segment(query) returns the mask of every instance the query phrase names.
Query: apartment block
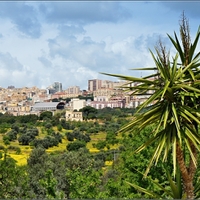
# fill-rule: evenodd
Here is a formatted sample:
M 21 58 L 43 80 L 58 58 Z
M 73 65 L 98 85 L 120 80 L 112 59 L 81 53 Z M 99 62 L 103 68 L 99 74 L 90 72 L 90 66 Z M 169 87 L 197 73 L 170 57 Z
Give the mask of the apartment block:
M 98 109 L 102 109 L 107 107 L 114 108 L 123 108 L 124 106 L 124 102 L 122 101 L 92 101 L 91 103 L 90 101 L 90 106 L 95 108 Z
M 88 90 L 91 91 L 95 91 L 99 89 L 101 89 L 102 85 L 102 80 L 96 79 L 92 79 L 94 80 L 88 80 Z
M 87 101 L 83 100 L 77 98 L 72 99 L 69 103 L 69 109 L 72 111 L 77 110 L 78 111 L 84 107 L 86 106 L 86 102 Z
M 72 86 L 68 88 L 67 88 L 66 92 L 69 94 L 79 94 L 80 92 L 80 87 L 78 86 Z
M 114 89 L 108 88 L 100 88 L 102 89 L 98 89 L 98 90 L 93 92 L 93 96 L 95 97 L 102 96 L 107 96 L 109 98 L 112 96 L 120 95 L 123 94 L 123 90 L 119 89 L 115 89 L 113 88 Z

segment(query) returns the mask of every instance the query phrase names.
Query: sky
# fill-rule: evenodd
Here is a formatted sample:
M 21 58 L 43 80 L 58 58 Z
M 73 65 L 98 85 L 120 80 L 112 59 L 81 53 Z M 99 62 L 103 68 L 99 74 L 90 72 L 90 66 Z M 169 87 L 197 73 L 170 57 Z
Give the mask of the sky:
M 52 84 L 57 81 L 62 83 L 64 89 L 73 86 L 79 86 L 82 90 L 88 88 L 88 80 L 93 79 L 97 79 L 117 81 L 118 79 L 103 75 L 100 72 L 133 76 L 139 77 L 147 75 L 143 72 L 130 69 L 138 68 L 149 67 L 154 66 L 153 60 L 149 50 L 153 50 L 156 44 L 160 38 L 167 48 L 171 51 L 171 57 L 175 52 L 168 38 L 167 34 L 174 36 L 174 30 L 179 36 L 179 24 L 183 11 L 189 21 L 191 37 L 193 40 L 200 24 L 200 1 L 23 1 L 0 1 L 0 86 L 6 88 L 12 85 L 17 88 L 34 86 L 45 89 Z M 200 46 L 198 46 L 198 51 L 200 50 Z

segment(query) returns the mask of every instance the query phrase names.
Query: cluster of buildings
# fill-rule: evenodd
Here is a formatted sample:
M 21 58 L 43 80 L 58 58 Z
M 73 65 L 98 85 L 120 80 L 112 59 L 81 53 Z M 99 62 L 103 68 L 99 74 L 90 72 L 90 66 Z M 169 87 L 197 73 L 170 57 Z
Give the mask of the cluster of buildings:
M 34 114 L 38 115 L 44 111 L 51 111 L 53 112 L 60 109 L 66 109 L 66 120 L 82 120 L 82 113 L 78 112 L 82 107 L 89 106 L 100 109 L 107 107 L 116 108 L 116 107 L 123 108 L 125 107 L 130 108 L 134 108 L 141 104 L 144 100 L 148 98 L 148 95 L 144 95 L 139 98 L 135 96 L 131 96 L 122 89 L 122 85 L 127 84 L 127 82 L 116 82 L 105 80 L 94 79 L 92 80 L 88 80 L 88 90 L 81 91 L 79 86 L 72 86 L 63 91 L 62 84 L 58 82 L 55 82 L 50 86 L 46 89 L 40 89 L 36 87 L 32 87 L 16 88 L 14 86 L 10 86 L 6 89 L 0 87 L 0 112 L 5 113 L 7 112 L 15 116 L 24 115 Z M 88 100 L 82 99 L 77 98 L 83 96 L 89 96 L 87 95 L 93 96 L 93 100 L 89 99 Z M 67 104 L 66 99 L 71 99 Z M 55 103 L 55 99 L 57 100 Z

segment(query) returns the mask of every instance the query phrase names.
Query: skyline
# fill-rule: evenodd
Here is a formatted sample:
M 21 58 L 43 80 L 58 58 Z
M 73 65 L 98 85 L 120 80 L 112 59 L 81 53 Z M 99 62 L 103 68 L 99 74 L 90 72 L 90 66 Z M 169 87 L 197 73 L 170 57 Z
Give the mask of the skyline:
M 18 88 L 26 86 L 27 87 L 37 86 L 39 88 L 46 88 L 54 82 L 61 82 L 65 89 L 71 86 L 78 85 L 82 90 L 87 88 L 87 80 L 94 79 L 99 79 L 117 81 L 117 79 L 102 75 L 98 72 L 112 73 L 135 76 L 145 76 L 144 72 L 138 72 L 129 70 L 133 68 L 149 67 L 154 65 L 149 49 L 153 50 L 159 37 L 171 51 L 171 57 L 175 51 L 171 46 L 166 34 L 173 36 L 175 30 L 179 37 L 179 21 L 183 12 L 189 21 L 192 41 L 199 27 L 200 14 L 198 10 L 200 6 L 200 2 L 196 1 L 191 2 L 151 1 L 115 1 L 108 2 L 100 1 L 88 1 L 72 2 L 68 1 L 54 2 L 39 1 L 31 2 L 28 1 L 24 2 L 9 1 L 7 2 L 0 2 L 0 20 L 1 24 L 0 31 L 0 86 L 6 88 L 11 85 L 13 85 Z M 200 46 L 197 47 L 198 51 L 200 51 Z

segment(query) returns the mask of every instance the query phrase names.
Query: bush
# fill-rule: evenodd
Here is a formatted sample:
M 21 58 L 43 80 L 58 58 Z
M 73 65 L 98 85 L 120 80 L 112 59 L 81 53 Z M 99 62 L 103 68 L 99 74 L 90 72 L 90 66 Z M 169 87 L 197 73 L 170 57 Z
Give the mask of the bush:
M 4 127 L 0 127 L 0 133 L 5 134 L 7 132 L 7 128 Z
M 2 145 L 0 145 L 0 150 L 4 150 L 6 148 Z
M 41 113 L 39 118 L 41 119 L 39 120 L 44 120 L 45 118 L 48 119 L 52 119 L 53 114 L 52 113 L 51 111 L 45 111 Z
M 9 136 L 8 135 L 4 135 L 3 138 L 4 145 L 5 143 L 7 145 L 10 140 Z M 7 143 L 7 141 L 8 141 L 8 142 Z
M 62 127 L 59 123 L 57 126 L 58 131 L 62 131 Z
M 50 123 L 46 123 L 45 126 L 46 129 L 50 129 L 52 126 L 52 124 Z
M 31 138 L 31 136 L 27 134 L 22 134 L 18 139 L 19 143 L 23 145 L 29 145 L 29 143 L 35 138 Z
M 61 120 L 61 125 L 63 129 L 69 130 L 70 129 L 70 125 L 69 122 L 64 121 L 66 120 Z
M 106 146 L 106 141 L 98 141 L 100 142 L 96 143 L 96 148 L 99 150 L 101 150 L 105 148 Z
M 18 133 L 19 131 L 19 125 L 18 124 L 14 124 L 10 127 Z
M 68 141 L 74 141 L 74 137 L 75 139 L 73 132 L 66 132 L 65 134 Z
M 21 152 L 21 151 L 20 147 L 10 145 L 8 148 L 8 150 L 12 150 L 16 152 L 17 155 L 18 153 L 18 156 Z
M 82 141 L 77 140 L 73 142 L 68 144 L 66 147 L 68 151 L 76 151 L 81 148 L 85 148 L 86 147 L 86 143 L 83 141 Z
M 7 133 L 7 134 L 9 141 L 13 141 L 17 139 L 17 130 L 16 132 L 13 128 L 12 130 Z

